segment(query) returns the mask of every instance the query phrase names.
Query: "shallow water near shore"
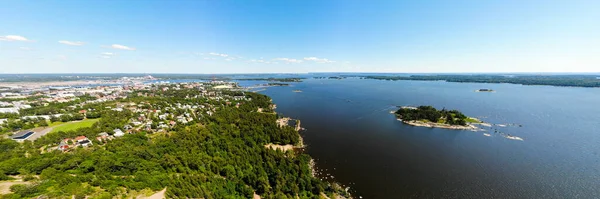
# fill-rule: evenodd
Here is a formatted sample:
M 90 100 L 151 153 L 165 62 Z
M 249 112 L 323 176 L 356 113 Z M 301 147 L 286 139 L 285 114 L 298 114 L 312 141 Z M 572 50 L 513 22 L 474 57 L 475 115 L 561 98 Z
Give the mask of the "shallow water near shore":
M 386 81 L 350 78 L 342 80 L 322 79 L 307 79 L 303 82 L 295 83 L 288 87 L 271 87 L 261 92 L 272 97 L 279 113 L 302 121 L 304 142 L 308 145 L 306 151 L 315 159 L 317 167 L 334 176 L 334 180 L 350 187 L 355 196 L 366 198 L 594 198 L 600 197 L 600 190 L 596 188 L 600 183 L 600 105 L 600 89 L 500 84 L 455 83 L 433 81 Z M 399 106 L 431 105 L 437 108 L 456 109 L 466 114 L 496 125 L 484 128 L 485 132 L 464 131 L 410 126 L 398 121 L 389 112 Z M 473 92 L 481 88 L 489 88 L 497 92 Z M 522 137 L 524 141 L 507 139 L 506 135 Z

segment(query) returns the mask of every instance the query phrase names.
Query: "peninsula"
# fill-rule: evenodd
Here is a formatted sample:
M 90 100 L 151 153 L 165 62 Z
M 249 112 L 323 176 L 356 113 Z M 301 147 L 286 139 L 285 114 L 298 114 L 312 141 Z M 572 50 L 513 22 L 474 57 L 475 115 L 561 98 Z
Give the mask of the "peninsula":
M 12 108 L 0 108 L 5 113 L 0 113 L 0 198 L 141 198 L 152 193 L 163 193 L 159 198 L 351 198 L 350 194 L 338 185 L 318 178 L 310 157 L 302 151 L 289 150 L 304 146 L 300 133 L 300 121 L 295 119 L 295 127 L 288 125 L 289 119 L 279 119 L 270 97 L 258 93 L 239 91 L 235 82 L 212 81 L 207 82 L 159 83 L 150 82 L 133 85 L 90 85 L 74 87 L 15 87 L 8 91 L 0 91 L 0 100 L 0 105 Z
M 447 109 L 438 110 L 431 106 L 425 106 L 413 107 L 403 106 L 394 113 L 397 117 L 399 121 L 409 125 L 426 127 L 437 128 L 453 129 L 458 130 L 477 130 L 478 128 L 470 124 L 475 123 L 482 123 L 481 121 L 475 118 L 465 116 L 464 114 L 459 111 L 455 110 L 445 110 Z

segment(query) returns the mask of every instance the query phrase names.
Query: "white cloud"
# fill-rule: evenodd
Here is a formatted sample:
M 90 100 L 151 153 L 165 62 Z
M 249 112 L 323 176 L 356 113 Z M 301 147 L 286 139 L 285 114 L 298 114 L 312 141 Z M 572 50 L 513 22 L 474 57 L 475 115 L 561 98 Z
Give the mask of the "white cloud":
M 317 62 L 318 63 L 332 63 L 336 61 L 329 60 L 324 58 L 310 57 L 305 57 L 304 60 Z
M 0 41 L 32 41 L 22 36 L 16 35 L 8 35 L 4 36 L 0 36 Z
M 254 60 L 249 60 L 249 62 L 260 63 L 270 64 L 271 62 L 263 60 L 263 59 L 258 60 L 252 59 Z
M 115 56 L 116 56 L 116 54 L 111 52 L 104 52 L 100 54 L 100 58 L 109 59 Z
M 67 60 L 67 56 L 63 55 L 59 55 L 56 57 L 60 60 Z
M 84 45 L 86 43 L 79 41 L 72 41 L 60 40 L 62 41 L 58 41 L 58 43 L 65 44 L 65 45 L 78 46 Z
M 230 55 L 217 53 L 211 52 L 210 51 L 209 55 L 218 56 L 224 57 L 228 57 Z
M 31 50 L 31 48 L 25 47 L 19 47 L 20 50 L 25 50 L 26 51 Z
M 110 47 L 114 49 L 125 50 L 136 50 L 135 48 L 122 45 L 118 44 L 114 44 L 110 46 Z
M 298 59 L 284 58 L 276 58 L 272 60 L 274 60 L 281 61 L 289 63 L 302 63 L 303 61 Z

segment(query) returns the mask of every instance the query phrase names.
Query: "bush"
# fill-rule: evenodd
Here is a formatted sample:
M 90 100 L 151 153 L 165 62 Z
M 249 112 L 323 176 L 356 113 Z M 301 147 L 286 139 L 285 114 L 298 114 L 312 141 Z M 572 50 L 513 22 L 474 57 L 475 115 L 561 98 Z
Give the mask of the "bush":
M 28 174 L 29 175 L 25 175 L 23 178 L 24 181 L 29 181 L 37 179 L 34 175 Z
M 36 185 L 32 185 L 16 184 L 17 185 L 13 185 L 10 187 L 10 191 L 16 194 L 20 195 L 24 197 L 26 196 L 35 194 L 37 191 L 37 187 Z
M 7 175 L 3 172 L 5 171 L 0 170 L 0 181 L 6 180 L 10 180 L 13 178 L 11 178 Z

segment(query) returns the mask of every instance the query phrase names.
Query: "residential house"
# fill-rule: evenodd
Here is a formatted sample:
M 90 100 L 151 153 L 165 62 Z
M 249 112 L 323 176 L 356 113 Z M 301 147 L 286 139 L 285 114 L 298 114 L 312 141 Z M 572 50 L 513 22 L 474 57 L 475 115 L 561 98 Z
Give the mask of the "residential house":
M 113 138 L 113 136 L 111 136 L 107 133 L 105 132 L 101 132 L 103 133 L 99 133 L 98 136 L 97 138 L 96 136 L 96 141 L 97 139 L 100 143 L 101 142 L 109 140 L 112 140 Z
M 116 137 L 121 137 L 125 135 L 125 133 L 119 129 L 115 129 L 113 130 L 114 134 L 112 134 Z
M 65 140 L 71 140 L 68 138 L 62 141 L 61 142 L 58 147 L 58 150 L 63 151 L 63 152 L 68 150 L 70 147 L 67 141 Z
M 158 116 L 160 120 L 166 120 L 168 115 L 167 114 L 163 114 Z
M 92 145 L 92 142 L 85 136 L 79 136 L 74 139 L 74 140 L 76 143 L 76 145 L 86 147 Z
M 126 130 L 128 130 L 134 128 L 130 125 L 124 125 L 124 127 L 122 127 Z

